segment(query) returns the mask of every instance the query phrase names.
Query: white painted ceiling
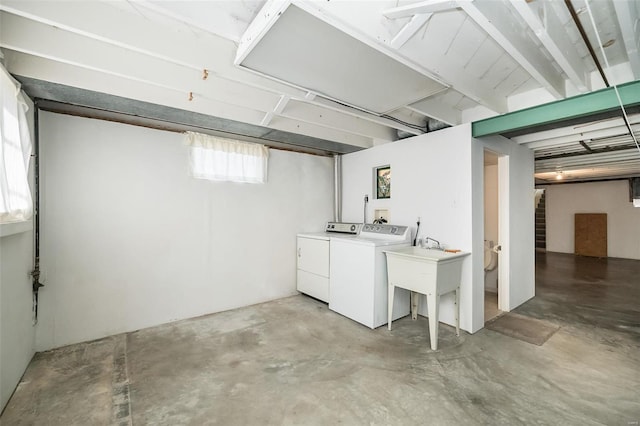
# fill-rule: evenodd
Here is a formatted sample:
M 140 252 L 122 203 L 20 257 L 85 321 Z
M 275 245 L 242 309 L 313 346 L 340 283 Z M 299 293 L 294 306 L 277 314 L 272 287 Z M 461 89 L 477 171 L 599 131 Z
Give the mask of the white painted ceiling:
M 423 133 L 428 120 L 455 125 L 592 91 L 606 87 L 563 1 L 526 0 L 330 1 L 293 1 L 379 50 L 408 63 L 444 84 L 445 89 L 382 115 L 368 113 L 310 90 L 265 77 L 233 65 L 240 40 L 266 3 L 262 1 L 72 1 L 2 0 L 0 7 L 0 44 L 8 70 L 17 76 L 65 85 L 335 142 L 359 149 L 398 139 L 398 132 L 414 135 Z M 619 84 L 640 79 L 640 60 L 638 56 L 640 4 L 638 0 L 590 0 L 572 0 L 574 6 L 611 84 Z M 551 155 L 584 154 L 584 127 L 572 127 L 514 138 L 536 150 L 538 179 L 552 178 L 561 167 L 581 178 L 640 175 L 640 150 L 617 150 L 616 157 L 584 155 L 563 158 L 564 164 L 542 159 Z M 610 120 L 612 144 L 627 144 L 620 121 Z M 605 62 L 591 19 L 604 46 Z M 381 80 L 371 91 L 380 90 L 386 83 Z M 600 138 L 591 139 L 591 143 L 607 145 Z M 364 77 L 368 69 L 357 69 Z

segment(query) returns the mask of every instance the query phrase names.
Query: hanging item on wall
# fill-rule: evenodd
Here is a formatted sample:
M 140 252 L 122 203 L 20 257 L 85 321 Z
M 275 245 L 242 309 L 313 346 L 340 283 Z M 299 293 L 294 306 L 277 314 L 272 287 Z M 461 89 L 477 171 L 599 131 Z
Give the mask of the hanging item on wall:
M 390 187 L 391 171 L 390 166 L 376 167 L 376 189 L 377 199 L 382 199 L 391 198 L 391 185 Z

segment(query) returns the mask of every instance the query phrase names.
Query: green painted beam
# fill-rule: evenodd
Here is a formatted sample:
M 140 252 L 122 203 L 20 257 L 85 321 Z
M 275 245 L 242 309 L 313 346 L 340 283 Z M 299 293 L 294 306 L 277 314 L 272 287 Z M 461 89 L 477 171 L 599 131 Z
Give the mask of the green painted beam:
M 604 113 L 620 108 L 619 102 L 613 87 L 608 88 L 537 106 L 478 121 L 472 123 L 472 137 L 479 137 L 497 134 L 503 134 L 530 128 L 535 132 L 535 128 L 548 126 L 558 122 L 559 126 L 563 122 Z M 617 86 L 623 104 L 626 108 L 640 105 L 640 80 Z

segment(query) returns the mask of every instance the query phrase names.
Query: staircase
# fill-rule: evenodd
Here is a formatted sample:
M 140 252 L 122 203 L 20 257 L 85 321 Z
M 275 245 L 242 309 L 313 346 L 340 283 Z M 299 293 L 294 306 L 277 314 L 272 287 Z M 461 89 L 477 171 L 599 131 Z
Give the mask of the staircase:
M 545 216 L 546 212 L 545 207 L 545 193 L 543 192 L 537 205 L 535 211 L 535 245 L 536 251 L 546 252 L 546 221 Z

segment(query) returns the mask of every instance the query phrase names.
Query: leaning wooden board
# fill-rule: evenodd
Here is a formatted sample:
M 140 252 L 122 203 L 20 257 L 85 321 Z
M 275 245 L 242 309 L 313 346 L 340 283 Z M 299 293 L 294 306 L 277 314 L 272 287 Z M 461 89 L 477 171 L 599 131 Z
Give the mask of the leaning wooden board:
M 575 213 L 575 236 L 574 251 L 576 255 L 590 256 L 595 257 L 608 257 L 607 246 L 607 213 Z

